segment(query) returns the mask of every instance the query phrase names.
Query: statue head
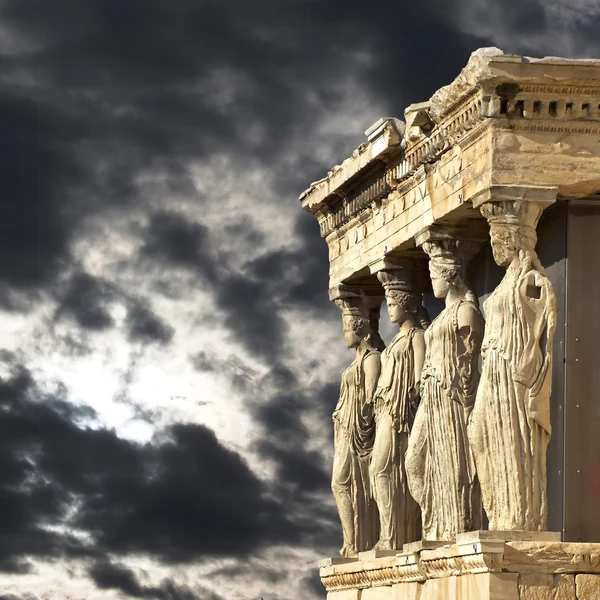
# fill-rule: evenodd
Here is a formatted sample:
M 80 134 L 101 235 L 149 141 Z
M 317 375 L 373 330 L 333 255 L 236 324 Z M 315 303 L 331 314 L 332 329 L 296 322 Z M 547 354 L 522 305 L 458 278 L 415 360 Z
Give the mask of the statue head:
M 356 297 L 348 297 L 335 300 L 336 305 L 342 310 L 342 321 L 345 343 L 348 348 L 357 348 L 361 342 L 370 336 L 371 332 L 369 310 L 363 297 L 358 296 Z
M 466 265 L 479 246 L 472 241 L 460 238 L 446 238 L 427 241 L 422 244 L 422 248 L 430 258 L 429 268 L 433 291 L 434 295 L 438 298 L 446 298 L 452 286 L 459 290 L 467 290 L 466 277 Z
M 391 322 L 401 324 L 418 312 L 420 303 L 420 295 L 413 292 L 410 280 L 408 279 L 409 275 L 404 269 L 394 269 L 379 272 L 377 276 L 384 288 L 389 317 Z
M 495 262 L 500 266 L 508 267 L 515 258 L 523 254 L 530 258 L 537 257 L 535 250 L 537 239 L 536 226 L 543 209 L 540 205 L 532 202 L 518 201 L 508 202 L 491 202 L 482 205 L 480 210 L 490 224 L 490 239 Z

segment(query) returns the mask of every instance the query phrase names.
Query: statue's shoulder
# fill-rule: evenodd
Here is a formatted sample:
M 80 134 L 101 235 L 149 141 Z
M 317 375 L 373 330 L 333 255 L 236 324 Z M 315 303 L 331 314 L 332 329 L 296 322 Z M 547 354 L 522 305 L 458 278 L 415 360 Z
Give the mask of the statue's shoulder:
M 381 351 L 378 350 L 374 348 L 368 348 L 364 353 L 362 358 L 363 362 L 367 361 L 367 360 L 371 361 L 375 361 L 375 360 L 379 361 L 381 356 Z
M 457 303 L 450 309 L 453 327 L 460 330 L 465 327 L 469 327 L 479 329 L 483 324 L 483 316 L 476 300 L 472 299 L 462 300 L 461 302 Z
M 482 313 L 478 304 L 475 300 L 466 300 L 468 301 L 461 302 L 457 309 L 457 318 L 459 326 L 467 325 L 475 321 L 479 322 L 483 320 Z
M 424 328 L 420 327 L 416 327 L 412 330 L 412 334 L 413 338 L 420 338 L 424 339 L 426 331 Z

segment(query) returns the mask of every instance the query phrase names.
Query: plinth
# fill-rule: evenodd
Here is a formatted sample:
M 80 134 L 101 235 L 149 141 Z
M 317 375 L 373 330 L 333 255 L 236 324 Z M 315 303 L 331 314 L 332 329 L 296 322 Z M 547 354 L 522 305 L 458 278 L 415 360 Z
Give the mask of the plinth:
M 320 562 L 320 576 L 327 593 L 327 600 L 600 600 L 600 543 L 573 543 L 557 541 L 557 533 L 529 534 L 529 540 L 515 539 L 515 535 L 499 536 L 500 532 L 482 531 L 459 535 L 455 543 L 431 550 L 425 549 L 409 552 L 403 551 L 394 555 L 380 556 L 375 552 L 361 553 L 358 559 L 327 559 Z

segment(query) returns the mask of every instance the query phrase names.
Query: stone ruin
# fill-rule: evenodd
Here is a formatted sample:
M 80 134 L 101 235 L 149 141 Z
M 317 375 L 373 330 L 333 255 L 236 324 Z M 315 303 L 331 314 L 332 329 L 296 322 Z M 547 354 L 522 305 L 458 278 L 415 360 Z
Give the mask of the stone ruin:
M 600 361 L 600 167 L 600 60 L 542 59 L 508 55 L 493 47 L 476 51 L 456 79 L 424 102 L 407 107 L 403 119 L 382 118 L 366 131 L 367 141 L 300 196 L 302 207 L 316 217 L 330 253 L 330 298 L 341 309 L 345 343 L 356 350 L 356 358 L 342 376 L 340 399 L 334 413 L 335 449 L 332 483 L 343 535 L 341 557 L 322 560 L 320 573 L 329 600 L 587 600 L 600 599 L 600 381 L 597 365 Z M 377 330 L 382 302 L 399 331 L 386 348 Z

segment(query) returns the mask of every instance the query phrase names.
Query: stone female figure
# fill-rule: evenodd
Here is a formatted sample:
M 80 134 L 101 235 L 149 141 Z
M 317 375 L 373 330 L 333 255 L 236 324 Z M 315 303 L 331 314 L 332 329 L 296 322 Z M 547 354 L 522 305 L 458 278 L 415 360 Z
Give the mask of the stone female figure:
M 380 352 L 372 345 L 372 331 L 369 324 L 368 310 L 364 307 L 362 298 L 349 298 L 335 301 L 343 312 L 342 319 L 346 346 L 356 349 L 356 358 L 343 374 L 339 401 L 333 414 L 334 426 L 334 454 L 332 488 L 342 525 L 343 546 L 340 552 L 343 557 L 355 557 L 358 552 L 371 549 L 377 540 L 377 510 L 370 493 L 369 464 L 374 438 L 373 397 L 380 371 Z
M 476 297 L 467 286 L 465 279 L 466 264 L 474 247 L 467 240 L 445 239 L 423 243 L 423 248 L 430 257 L 430 273 L 435 297 L 446 297 L 446 306 L 425 332 L 426 352 L 425 364 L 421 376 L 421 401 L 410 438 L 406 458 L 406 467 L 410 491 L 421 507 L 423 526 L 423 538 L 429 540 L 453 540 L 458 533 L 480 528 L 481 502 L 479 486 L 467 435 L 467 423 L 475 398 L 478 380 L 477 365 L 484 325 Z
M 380 517 L 380 538 L 375 548 L 382 550 L 402 550 L 403 544 L 419 539 L 421 526 L 419 507 L 410 494 L 407 485 L 404 461 L 410 430 L 419 401 L 419 385 L 425 353 L 424 329 L 417 315 L 420 304 L 420 296 L 406 290 L 407 284 L 391 272 L 384 271 L 377 275 L 384 286 L 388 310 L 391 322 L 399 324 L 400 330 L 381 355 L 381 373 L 374 399 L 376 431 L 371 466 L 372 486 Z
M 541 265 L 535 251 L 537 238 L 535 228 L 542 209 L 537 204 L 516 202 L 511 206 L 493 203 L 485 204 L 480 208 L 490 223 L 491 242 L 495 263 L 507 268 L 506 276 L 485 302 L 486 325 L 483 347 L 482 376 L 469 428 L 469 434 L 475 457 L 482 488 L 483 502 L 489 521 L 489 528 L 496 530 L 545 530 L 547 526 L 546 469 L 546 451 L 550 436 L 550 407 L 552 344 L 556 323 L 556 300 L 552 286 Z

